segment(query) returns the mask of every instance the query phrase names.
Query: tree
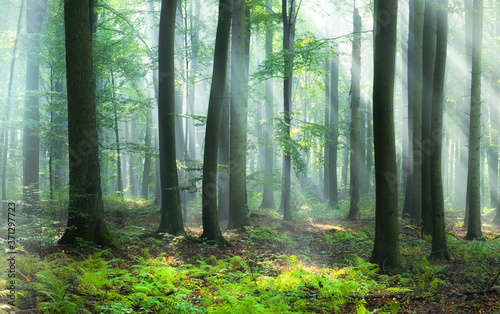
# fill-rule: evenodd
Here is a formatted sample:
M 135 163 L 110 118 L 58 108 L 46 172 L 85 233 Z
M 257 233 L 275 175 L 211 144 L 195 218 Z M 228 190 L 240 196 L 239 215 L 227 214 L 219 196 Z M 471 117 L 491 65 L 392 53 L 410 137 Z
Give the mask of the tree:
M 439 0 L 438 5 L 437 14 L 436 54 L 433 85 L 432 110 L 432 122 L 431 126 L 432 146 L 430 160 L 430 183 L 432 216 L 432 245 L 431 258 L 450 260 L 450 255 L 447 246 L 446 239 L 442 174 L 442 149 L 444 86 L 448 37 L 448 19 L 447 14 L 448 0 Z
M 151 162 L 151 153 L 148 151 L 145 156 L 144 161 L 142 180 L 141 193 L 142 198 L 147 200 L 149 196 L 149 189 Z M 151 110 L 147 109 L 146 120 L 146 125 L 145 136 L 144 140 L 146 149 L 149 149 L 151 146 L 152 132 L 151 127 L 152 121 L 152 117 Z
M 329 203 L 332 205 L 337 204 L 338 200 L 337 164 L 338 134 L 338 116 L 339 106 L 338 93 L 339 71 L 339 61 L 338 57 L 334 57 L 330 63 L 330 124 L 331 128 L 329 141 L 330 141 L 328 158 L 329 178 Z
M 432 154 L 431 123 L 433 119 L 432 112 L 432 103 L 434 71 L 434 67 L 436 55 L 436 5 L 435 0 L 426 2 L 424 16 L 423 43 L 422 50 L 423 48 L 422 87 L 422 211 L 423 229 L 425 234 L 432 234 L 432 214 L 431 185 L 430 162 L 430 155 Z
M 424 0 L 414 0 L 413 51 L 412 67 L 411 72 L 413 73 L 412 78 L 413 127 L 413 153 L 412 196 L 411 217 L 416 224 L 420 224 L 422 217 L 422 128 L 422 83 L 423 50 L 422 51 L 423 39 L 424 9 Z
M 388 266 L 400 267 L 401 263 L 399 250 L 398 199 L 397 184 L 391 179 L 397 175 L 394 121 L 394 106 L 393 102 L 394 92 L 395 60 L 395 53 L 397 37 L 397 0 L 375 0 L 375 19 L 376 27 L 374 47 L 373 109 L 375 168 L 376 190 L 376 209 L 375 238 L 374 247 L 370 261 L 377 264 L 381 267 Z
M 175 92 L 175 67 L 174 63 L 175 41 L 175 23 L 177 0 L 163 0 L 161 9 L 159 33 L 159 84 L 158 107 L 158 122 L 160 157 L 161 201 L 161 220 L 157 233 L 167 233 L 175 235 L 185 235 L 182 217 L 178 179 L 176 157 Z
M 354 13 L 353 17 L 354 23 L 354 30 L 355 36 L 352 45 L 352 57 L 351 80 L 351 114 L 350 137 L 351 158 L 350 159 L 350 210 L 347 219 L 350 220 L 354 220 L 359 219 L 360 205 L 360 171 L 359 167 L 360 145 L 360 131 L 359 127 L 360 119 L 360 83 L 361 65 L 360 61 L 361 57 L 361 43 L 359 34 L 361 30 L 361 18 L 357 8 L 354 8 Z
M 246 124 L 245 101 L 246 97 L 245 74 L 245 29 L 246 25 L 245 10 L 245 0 L 233 0 L 233 4 L 231 56 L 231 82 L 230 113 L 230 141 L 229 180 L 229 219 L 228 228 L 232 229 L 241 228 L 249 224 L 247 214 L 246 191 Z
M 45 15 L 46 1 L 34 0 L 27 0 L 26 5 L 26 13 L 27 33 L 29 37 L 27 51 L 26 86 L 26 101 L 24 111 L 23 144 L 23 198 L 25 205 L 24 211 L 27 213 L 32 213 L 39 203 L 39 174 L 40 170 L 39 161 L 40 148 L 39 137 L 37 133 L 37 124 L 39 121 L 39 97 L 37 94 L 39 87 L 39 37 Z
M 97 130 L 96 111 L 94 96 L 94 87 L 92 49 L 92 41 L 90 27 L 89 1 L 66 1 L 64 6 L 67 88 L 68 110 L 68 137 L 70 166 L 69 177 L 69 199 L 68 222 L 67 226 L 59 244 L 73 245 L 80 239 L 104 246 L 116 246 L 103 219 L 103 211 Z
M 205 137 L 202 188 L 202 211 L 203 231 L 202 238 L 219 243 L 227 243 L 220 230 L 217 214 L 217 168 L 219 136 L 222 111 L 222 106 L 225 90 L 227 72 L 228 50 L 231 25 L 233 0 L 219 0 L 219 8 L 217 30 L 214 55 L 214 59 L 212 81 L 210 92 Z
M 283 93 L 284 98 L 284 142 L 287 143 L 291 140 L 290 132 L 292 91 L 293 67 L 293 58 L 292 54 L 293 48 L 295 21 L 296 21 L 295 0 L 291 0 L 289 6 L 287 0 L 282 0 L 282 12 L 283 34 L 283 42 L 284 58 L 283 62 L 284 70 Z M 292 218 L 290 207 L 291 172 L 291 156 L 285 147 L 283 162 L 283 180 L 284 180 L 282 192 L 283 218 L 285 220 L 291 220 Z
M 266 123 L 263 127 L 265 145 L 264 152 L 264 170 L 266 174 L 272 176 L 273 172 L 273 143 L 272 138 L 273 134 L 273 99 L 274 95 L 273 88 L 273 78 L 266 79 L 266 93 L 265 116 Z M 266 182 L 264 185 L 262 202 L 259 208 L 274 208 L 275 206 L 272 184 Z M 273 52 L 273 40 L 274 30 L 272 26 L 268 25 L 266 28 L 266 40 L 265 44 L 266 56 L 269 59 Z M 272 14 L 272 0 L 266 0 L 266 14 Z
M 468 165 L 467 184 L 468 206 L 469 215 L 468 216 L 468 231 L 465 239 L 478 239 L 482 237 L 481 226 L 481 213 L 480 172 L 480 155 L 481 151 L 480 147 L 481 127 L 481 66 L 482 44 L 483 12 L 483 0 L 473 0 L 473 26 L 472 49 L 472 65 L 471 88 L 470 121 L 469 134 L 469 144 Z

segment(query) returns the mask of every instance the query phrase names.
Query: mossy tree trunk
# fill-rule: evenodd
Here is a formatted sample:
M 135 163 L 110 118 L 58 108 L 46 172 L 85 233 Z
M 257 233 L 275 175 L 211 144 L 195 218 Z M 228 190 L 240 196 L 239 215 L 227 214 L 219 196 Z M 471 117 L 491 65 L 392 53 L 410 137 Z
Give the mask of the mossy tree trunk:
M 69 174 L 69 201 L 68 224 L 59 244 L 74 245 L 78 238 L 103 246 L 116 246 L 103 219 L 103 210 L 99 158 L 98 141 L 94 87 L 92 51 L 92 41 L 90 27 L 89 1 L 81 1 L 68 1 L 64 3 L 65 42 L 66 50 L 67 95 L 68 103 L 68 136 L 70 169 Z

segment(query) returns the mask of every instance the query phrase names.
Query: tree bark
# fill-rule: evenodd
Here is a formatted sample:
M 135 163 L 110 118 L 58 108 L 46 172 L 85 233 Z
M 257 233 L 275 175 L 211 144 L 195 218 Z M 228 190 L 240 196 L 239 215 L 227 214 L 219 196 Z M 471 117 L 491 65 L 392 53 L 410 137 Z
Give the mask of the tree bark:
M 161 218 L 157 233 L 168 233 L 174 235 L 186 236 L 183 223 L 178 180 L 176 152 L 175 85 L 175 65 L 174 61 L 175 43 L 175 23 L 177 0 L 163 0 L 161 9 L 159 33 L 159 86 L 158 109 L 158 122 L 160 157 L 161 203 Z
M 398 201 L 397 183 L 390 177 L 397 177 L 394 120 L 394 103 L 395 55 L 397 36 L 397 0 L 375 0 L 375 16 L 376 28 L 374 54 L 373 105 L 374 139 L 376 178 L 376 205 L 375 242 L 370 262 L 378 264 L 381 268 L 389 266 L 399 267 L 401 263 L 399 248 Z
M 426 1 L 424 14 L 423 49 L 423 66 L 422 70 L 423 74 L 422 93 L 422 210 L 423 230 L 425 234 L 432 234 L 432 211 L 431 188 L 430 157 L 432 153 L 431 125 L 432 121 L 432 99 L 433 87 L 434 69 L 436 50 L 436 5 L 435 0 Z
M 354 10 L 353 18 L 354 22 L 354 33 L 356 34 L 353 40 L 352 47 L 351 89 L 351 114 L 350 137 L 351 156 L 350 161 L 350 210 L 347 219 L 350 220 L 355 220 L 359 219 L 360 211 L 360 176 L 359 162 L 360 150 L 360 131 L 359 127 L 360 107 L 360 79 L 361 69 L 360 64 L 361 55 L 360 57 L 361 42 L 359 33 L 361 30 L 361 18 L 356 7 Z
M 39 36 L 45 15 L 46 1 L 32 0 L 27 0 L 26 5 L 26 29 L 28 36 L 26 80 L 26 99 L 24 111 L 23 144 L 23 190 L 24 212 L 30 214 L 39 207 L 39 138 L 37 130 L 37 125 L 39 122 L 39 97 L 37 93 L 39 89 Z
M 413 39 L 414 44 L 412 68 L 413 78 L 412 90 L 413 112 L 413 163 L 412 198 L 411 217 L 416 224 L 420 225 L 422 217 L 422 163 L 423 159 L 422 152 L 422 83 L 423 49 L 422 51 L 423 39 L 424 11 L 424 0 L 414 0 L 414 14 Z
M 431 182 L 430 182 L 432 217 L 432 245 L 431 258 L 449 260 L 450 256 L 447 246 L 445 224 L 443 187 L 442 176 L 442 140 L 443 136 L 444 88 L 446 63 L 448 38 L 448 19 L 447 14 L 448 0 L 439 0 L 437 12 L 436 57 L 435 62 L 433 86 L 431 135 L 432 135 L 432 147 L 430 159 L 430 168 Z
M 328 163 L 329 173 L 329 201 L 330 205 L 336 205 L 338 202 L 338 193 L 337 170 L 337 166 L 338 134 L 338 115 L 339 107 L 338 92 L 339 70 L 339 61 L 338 57 L 334 57 L 330 63 L 331 68 L 330 71 L 330 134 L 329 142 L 330 141 L 329 149 L 330 149 L 328 157 L 329 165 Z
M 274 168 L 273 161 L 274 157 L 273 152 L 273 103 L 274 105 L 273 79 L 271 78 L 265 81 L 266 87 L 266 93 L 265 116 L 266 123 L 263 127 L 265 145 L 264 152 L 264 172 L 268 177 L 264 185 L 262 202 L 259 208 L 275 208 L 274 196 L 272 183 L 273 179 Z M 273 52 L 273 40 L 274 30 L 272 26 L 268 25 L 266 29 L 266 41 L 265 45 L 266 53 L 266 58 L 270 58 Z M 266 14 L 272 14 L 272 0 L 267 0 L 266 5 Z
M 222 111 L 222 106 L 225 90 L 227 71 L 229 37 L 231 28 L 232 10 L 233 0 L 219 0 L 219 6 L 218 21 L 215 48 L 212 82 L 210 93 L 206 127 L 203 171 L 202 194 L 202 209 L 203 233 L 201 237 L 217 243 L 227 243 L 222 234 L 219 227 L 217 211 L 217 169 L 219 136 Z
M 89 1 L 66 1 L 64 5 L 65 37 L 66 49 L 66 65 L 68 104 L 68 135 L 70 170 L 69 175 L 69 201 L 68 224 L 59 244 L 75 245 L 79 238 L 103 246 L 116 246 L 103 219 L 103 210 L 100 171 L 95 99 L 94 98 L 94 85 L 92 51 L 92 41 L 90 27 Z
M 148 150 L 145 155 L 144 160 L 143 172 L 142 179 L 141 194 L 142 198 L 147 200 L 149 196 L 149 184 L 150 180 L 149 180 L 151 165 L 151 155 Z M 144 140 L 146 149 L 149 150 L 151 146 L 151 138 L 152 132 L 151 127 L 152 121 L 152 117 L 150 109 L 147 109 L 146 122 L 145 138 Z
M 233 0 L 232 36 L 231 51 L 231 77 L 230 118 L 230 151 L 229 170 L 230 174 L 229 181 L 229 218 L 228 229 L 235 229 L 242 228 L 249 224 L 247 213 L 246 192 L 246 120 L 245 106 L 246 92 L 247 87 L 245 83 L 245 29 L 246 25 L 245 10 L 245 0 Z
M 481 213 L 480 170 L 480 155 L 481 151 L 480 147 L 481 127 L 481 65 L 482 43 L 483 13 L 483 0 L 474 0 L 473 5 L 474 10 L 473 15 L 472 63 L 471 90 L 471 98 L 469 140 L 469 148 L 467 184 L 468 204 L 469 210 L 467 240 L 478 239 L 482 238 L 481 223 Z

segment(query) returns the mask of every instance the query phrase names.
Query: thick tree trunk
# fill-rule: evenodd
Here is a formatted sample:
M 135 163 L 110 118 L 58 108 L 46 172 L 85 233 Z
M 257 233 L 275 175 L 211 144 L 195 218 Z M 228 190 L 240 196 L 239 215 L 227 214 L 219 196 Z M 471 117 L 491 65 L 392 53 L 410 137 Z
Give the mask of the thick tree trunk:
M 159 39 L 159 76 L 158 121 L 160 156 L 161 199 L 161 218 L 157 233 L 167 233 L 175 235 L 185 235 L 183 223 L 179 189 L 176 159 L 175 93 L 175 67 L 174 62 L 175 40 L 175 23 L 177 0 L 163 0 L 161 9 Z
M 397 36 L 397 0 L 375 0 L 375 16 L 376 28 L 374 54 L 373 105 L 374 138 L 376 177 L 376 208 L 375 241 L 371 261 L 382 267 L 393 266 L 398 268 L 401 264 L 399 248 L 398 201 L 397 183 L 391 177 L 397 177 L 394 120 L 394 103 L 395 55 Z
M 202 194 L 202 211 L 203 231 L 202 238 L 219 243 L 227 243 L 222 234 L 219 227 L 217 211 L 217 172 L 218 150 L 220 126 L 222 111 L 222 106 L 225 90 L 227 71 L 229 37 L 231 28 L 232 10 L 233 0 L 220 0 L 219 5 L 218 21 L 215 48 L 212 82 L 210 93 L 205 137 L 203 171 Z
M 432 119 L 432 97 L 433 87 L 434 69 L 436 50 L 436 5 L 435 0 L 431 0 L 425 3 L 423 42 L 423 71 L 422 102 L 422 193 L 422 210 L 423 230 L 425 234 L 432 234 L 432 211 L 431 188 L 430 161 L 430 156 L 432 152 L 431 125 Z
M 422 47 L 423 43 L 424 8 L 424 0 L 414 0 L 414 5 L 413 48 L 414 46 L 412 68 L 413 78 L 412 90 L 413 112 L 413 155 L 412 196 L 411 217 L 418 226 L 421 223 L 422 215 L 422 163 L 423 159 L 422 152 L 422 79 L 423 53 Z
M 441 166 L 442 164 L 442 151 L 444 99 L 444 86 L 448 38 L 448 19 L 447 14 L 448 0 L 439 0 L 437 14 L 436 56 L 434 72 L 432 107 L 432 123 L 431 127 L 432 141 L 432 147 L 430 159 L 431 188 L 432 212 L 432 245 L 431 258 L 450 260 L 450 255 L 447 246 L 445 224 L 443 187 Z
M 355 220 L 359 219 L 360 211 L 360 171 L 359 167 L 360 145 L 360 131 L 359 127 L 360 105 L 360 79 L 361 69 L 360 56 L 361 42 L 359 33 L 361 30 L 361 18 L 356 7 L 354 9 L 354 13 L 353 17 L 354 23 L 354 30 L 355 36 L 352 45 L 352 57 L 351 80 L 351 113 L 350 136 L 350 146 L 351 150 L 350 167 L 350 210 L 347 219 L 350 220 Z
M 69 1 L 64 3 L 67 87 L 68 101 L 68 137 L 70 166 L 69 179 L 69 210 L 67 227 L 59 243 L 63 244 L 74 245 L 78 238 L 104 246 L 116 246 L 103 219 L 103 210 L 99 158 L 96 113 L 96 109 L 94 101 L 94 86 L 92 54 L 92 42 L 90 28 L 89 1 Z
M 469 148 L 467 184 L 468 204 L 469 210 L 467 240 L 478 239 L 482 237 L 481 224 L 481 213 L 480 168 L 480 155 L 481 151 L 480 147 L 481 127 L 481 65 L 482 43 L 483 13 L 483 0 L 474 0 L 473 5 L 474 10 L 473 15 L 472 63 L 471 90 L 471 98 L 469 140 Z
M 229 181 L 229 219 L 228 228 L 233 229 L 241 228 L 249 224 L 247 213 L 246 192 L 246 120 L 245 106 L 246 92 L 247 87 L 245 83 L 245 26 L 246 21 L 245 14 L 245 0 L 233 0 L 232 42 L 231 45 L 231 77 L 230 118 L 230 151 L 229 170 L 230 174 Z

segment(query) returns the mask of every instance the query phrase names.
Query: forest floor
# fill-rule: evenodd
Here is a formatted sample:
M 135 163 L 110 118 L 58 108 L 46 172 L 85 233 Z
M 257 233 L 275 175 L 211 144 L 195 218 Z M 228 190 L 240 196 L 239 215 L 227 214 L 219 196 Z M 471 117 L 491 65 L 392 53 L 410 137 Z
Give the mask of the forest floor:
M 420 230 L 407 221 L 400 221 L 400 245 L 403 264 L 401 269 L 381 269 L 369 263 L 373 242 L 374 219 L 347 221 L 323 208 L 315 212 L 302 206 L 293 221 L 285 222 L 275 210 L 252 210 L 250 216 L 251 226 L 241 230 L 226 230 L 223 234 L 232 246 L 218 246 L 198 240 L 202 230 L 197 216 L 192 219 L 199 222 L 187 224 L 188 239 L 178 237 L 153 235 L 158 225 L 159 208 L 132 202 L 111 202 L 107 204 L 106 219 L 121 249 L 101 250 L 89 247 L 84 243 L 77 249 L 57 246 L 38 240 L 27 241 L 18 260 L 17 267 L 22 279 L 17 304 L 18 313 L 272 313 L 500 313 L 500 279 L 500 228 L 483 222 L 484 241 L 464 241 L 464 230 L 450 222 L 448 229 L 448 243 L 452 259 L 447 262 L 427 261 L 431 248 L 429 236 L 420 236 Z M 4 302 L 7 293 L 0 294 Z

